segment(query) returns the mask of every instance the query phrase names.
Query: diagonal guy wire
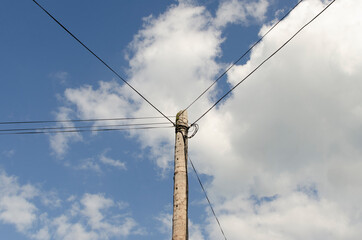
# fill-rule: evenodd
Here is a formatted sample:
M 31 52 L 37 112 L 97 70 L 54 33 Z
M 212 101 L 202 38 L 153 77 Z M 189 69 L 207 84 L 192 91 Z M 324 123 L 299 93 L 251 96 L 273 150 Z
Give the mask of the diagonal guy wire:
M 135 92 L 144 100 L 150 105 L 157 111 L 165 118 L 169 121 L 175 126 L 175 123 L 171 120 L 155 106 L 146 98 L 139 92 L 129 83 L 122 77 L 111 67 L 103 60 L 96 54 L 90 49 L 72 33 L 62 24 L 54 17 L 42 6 L 35 0 L 31 0 L 39 7 L 50 17 L 61 27 L 79 43 L 89 52 L 95 57 L 112 72 Z
M 206 191 L 204 187 L 193 163 L 190 157 L 188 155 L 188 158 L 195 173 L 197 177 L 199 183 L 207 200 L 213 214 L 217 222 L 221 232 L 224 237 L 225 240 L 227 240 L 227 239 L 220 223 L 211 203 L 209 199 Z

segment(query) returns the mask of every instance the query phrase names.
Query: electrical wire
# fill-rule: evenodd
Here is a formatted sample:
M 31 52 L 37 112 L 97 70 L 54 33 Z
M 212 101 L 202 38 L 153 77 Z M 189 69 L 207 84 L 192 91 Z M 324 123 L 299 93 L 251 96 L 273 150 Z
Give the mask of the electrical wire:
M 0 129 L 0 132 L 6 132 L 25 131 L 30 131 L 49 130 L 55 130 L 74 129 L 85 129 L 89 128 L 93 129 L 96 128 L 115 127 L 122 127 L 139 126 L 143 126 L 160 125 L 171 124 L 168 122 L 164 122 L 162 123 L 147 123 L 127 124 L 120 124 L 100 125 L 92 125 L 82 126 L 62 127 L 49 127 L 29 128 L 22 128 L 4 129 Z
M 227 92 L 218 100 L 205 112 L 195 121 L 189 126 L 193 126 L 195 124 L 202 118 L 211 110 L 223 99 L 248 78 L 255 72 L 265 63 L 269 60 L 285 46 L 296 36 L 307 26 L 311 23 L 317 18 L 333 4 L 336 0 L 333 0 L 314 17 L 304 25 L 293 35 L 283 44 L 275 51 L 268 57 L 263 61 L 246 76 Z
M 224 76 L 228 71 L 232 68 L 242 59 L 257 45 L 270 33 L 273 29 L 291 13 L 300 3 L 304 1 L 305 0 L 299 0 L 296 5 L 292 8 L 281 18 L 260 38 L 245 52 L 243 53 L 241 57 L 240 57 L 229 66 L 217 79 L 207 88 L 192 102 L 186 107 L 184 111 L 187 110 L 197 101 Z
M 131 120 L 135 120 L 154 119 L 162 119 L 165 117 L 121 117 L 119 118 L 109 118 L 89 119 L 82 119 L 62 120 L 49 120 L 29 121 L 10 121 L 0 122 L 1 125 L 10 124 L 32 124 L 51 123 L 58 123 L 77 122 L 88 122 L 107 121 L 116 121 Z M 170 118 L 174 117 L 176 116 L 167 116 Z
M 227 239 L 221 225 L 217 216 L 210 201 L 206 191 L 203 185 L 196 169 L 190 157 L 188 155 L 188 158 L 194 171 L 200 185 L 202 189 L 206 199 L 216 220 L 222 234 L 225 240 L 227 240 Z
M 47 131 L 28 131 L 14 132 L 0 133 L 0 135 L 25 135 L 38 134 L 67 133 L 89 132 L 101 132 L 118 131 L 141 130 L 154 129 L 158 129 L 175 128 L 172 126 L 168 126 L 170 127 L 145 127 L 125 128 L 116 128 L 88 129 L 83 129 L 67 130 Z
M 135 92 L 144 100 L 150 105 L 171 123 L 175 126 L 175 123 L 171 120 L 155 106 L 145 97 L 138 91 L 119 74 L 103 60 L 89 48 L 72 33 L 62 24 L 54 17 L 42 6 L 35 0 L 31 0 L 40 8 L 50 17 L 61 27 L 71 36 L 79 43 L 89 52 L 95 57 L 105 66 L 127 85 Z
M 196 124 L 194 125 L 188 129 L 189 132 L 190 128 L 193 128 L 193 131 L 191 135 L 186 137 L 190 139 L 193 138 L 195 136 L 199 129 L 199 128 L 198 124 Z

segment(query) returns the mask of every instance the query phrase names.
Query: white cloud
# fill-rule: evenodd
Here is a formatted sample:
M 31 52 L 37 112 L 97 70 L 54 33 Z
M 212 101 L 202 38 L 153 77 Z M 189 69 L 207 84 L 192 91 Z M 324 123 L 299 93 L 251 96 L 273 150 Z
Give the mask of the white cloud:
M 99 174 L 103 173 L 102 166 L 105 165 L 109 166 L 122 170 L 126 170 L 126 164 L 120 160 L 116 160 L 106 156 L 108 150 L 107 150 L 103 152 L 103 153 L 96 157 L 92 157 L 81 160 L 78 164 L 73 164 L 73 168 L 77 170 L 88 170 L 93 171 Z
M 145 20 L 144 27 L 134 38 L 129 48 L 130 59 L 129 82 L 152 102 L 168 115 L 173 115 L 177 112 L 198 94 L 198 89 L 204 89 L 209 85 L 212 78 L 218 72 L 219 67 L 214 60 L 220 53 L 219 47 L 223 40 L 220 36 L 221 32 L 211 24 L 213 20 L 210 14 L 202 7 L 195 7 L 185 3 L 169 7 L 167 12 L 157 18 L 150 17 Z M 131 91 L 128 86 L 112 82 L 100 82 L 99 87 L 84 86 L 77 89 L 67 89 L 64 95 L 69 107 L 74 107 L 77 117 L 84 118 L 103 118 L 119 116 L 131 116 L 136 117 L 153 116 L 157 114 L 154 109 L 144 103 L 142 99 Z M 164 170 L 170 167 L 171 151 L 164 149 L 172 149 L 173 136 L 170 134 L 171 130 L 161 130 L 156 134 L 151 134 L 147 130 L 143 133 L 131 131 L 131 136 L 136 136 L 146 134 L 148 138 L 140 138 L 141 146 L 145 147 L 152 146 L 151 155 Z M 179 86 L 180 81 L 185 86 L 192 86 L 186 95 Z M 203 99 L 201 105 L 207 105 L 207 100 Z M 161 141 L 163 146 L 156 146 Z
M 155 219 L 159 222 L 160 222 L 159 226 L 157 230 L 161 232 L 162 233 L 167 235 L 167 238 L 165 239 L 170 239 L 172 236 L 172 214 L 162 213 L 160 214 Z
M 114 206 L 114 202 L 112 200 L 104 198 L 104 196 L 100 195 L 96 195 L 86 194 L 81 200 L 81 202 L 84 207 L 83 211 L 82 209 L 82 214 L 83 214 L 89 218 L 89 223 L 92 228 L 97 229 L 102 228 L 102 224 L 101 223 L 103 219 L 103 214 L 99 211 L 102 209 L 106 209 L 110 207 Z
M 43 205 L 50 207 L 57 208 L 61 206 L 62 201 L 59 197 L 56 191 L 53 190 L 53 191 L 46 192 L 41 194 L 41 200 Z
M 228 239 L 236 239 L 251 236 L 255 239 L 324 239 L 327 235 L 331 239 L 358 239 L 362 233 L 360 226 L 353 223 L 345 212 L 339 208 L 336 204 L 324 199 L 319 200 L 311 198 L 300 192 L 296 192 L 287 196 L 280 196 L 270 201 L 261 201 L 257 202 L 251 199 L 244 199 L 240 198 L 225 202 L 223 212 L 219 217 Z M 220 232 L 214 220 L 209 227 L 211 239 L 220 239 Z
M 98 234 L 92 231 L 87 231 L 83 225 L 79 223 L 70 223 L 68 218 L 64 215 L 63 215 L 59 217 L 55 219 L 54 218 L 53 225 L 54 225 L 56 229 L 55 234 L 55 239 L 65 239 L 69 240 L 74 239 L 84 240 L 88 239 L 93 240 L 98 239 Z
M 198 224 L 193 223 L 190 219 L 189 222 L 189 239 L 192 240 L 203 240 L 205 239 L 202 233 L 201 226 L 202 225 Z
M 43 227 L 45 228 L 41 228 L 40 230 L 33 234 L 31 236 L 32 239 L 41 240 L 46 240 L 51 239 L 51 238 L 48 227 Z
M 35 213 L 36 207 L 26 199 L 22 197 L 18 196 L 5 196 L 1 198 L 0 205 L 0 212 L 1 210 L 0 218 L 3 222 L 11 224 L 15 224 L 16 228 L 20 231 L 24 231 L 27 227 L 28 229 L 34 221 L 36 217 Z
M 66 133 L 57 133 L 50 135 L 50 146 L 53 151 L 54 154 L 59 158 L 63 158 L 65 154 L 68 150 L 69 146 L 68 147 L 69 142 L 75 142 L 82 141 L 82 138 L 80 134 L 76 132 L 70 132 Z M 64 107 L 60 107 L 56 115 L 56 119 L 61 121 L 63 120 L 67 120 L 71 119 L 70 116 L 72 115 L 72 111 L 70 108 Z M 70 130 L 74 127 L 74 123 L 70 122 L 59 122 L 58 124 L 57 122 L 57 127 L 67 128 L 69 128 L 64 130 Z
M 189 103 L 196 95 L 198 91 L 193 89 L 204 89 L 210 84 L 210 80 L 219 71 L 219 66 L 215 63 L 214 59 L 220 55 L 220 44 L 224 41 L 221 37 L 221 32 L 215 28 L 212 24 L 213 19 L 204 7 L 197 7 L 186 4 L 169 7 L 168 11 L 156 18 L 152 17 L 146 19 L 144 25 L 143 29 L 139 31 L 130 45 L 130 49 L 133 54 L 130 60 L 130 67 L 131 83 L 142 92 L 147 93 L 146 97 L 163 111 L 169 114 L 174 114 L 178 112 L 180 107 Z M 142 104 L 137 114 L 142 114 L 149 113 L 154 115 L 156 111 L 142 102 Z M 182 86 L 193 86 L 187 88 L 186 94 Z
M 95 159 L 91 158 L 89 158 L 81 160 L 79 165 L 75 166 L 74 165 L 74 169 L 81 170 L 90 170 L 95 172 L 99 174 L 102 173 L 102 169 L 101 168 Z
M 71 214 L 64 214 L 54 219 L 51 224 L 55 229 L 55 233 L 56 239 L 107 239 L 115 237 L 124 237 L 137 232 L 137 223 L 130 217 L 124 217 L 113 215 L 112 217 L 110 210 L 112 208 L 117 208 L 118 205 L 112 200 L 103 196 L 102 194 L 85 194 L 79 202 L 73 203 Z
M 106 152 L 104 152 L 104 153 L 100 155 L 100 160 L 103 164 L 113 166 L 111 167 L 115 167 L 122 170 L 126 170 L 126 164 L 123 162 L 122 161 L 113 159 L 106 156 L 105 157 Z
M 244 236 L 253 236 L 257 239 L 267 239 L 271 237 L 278 239 L 297 239 L 301 236 L 310 239 L 357 239 L 361 237 L 362 213 L 359 209 L 359 203 L 362 199 L 359 189 L 362 185 L 362 180 L 357 172 L 362 170 L 359 162 L 361 158 L 360 143 L 361 116 L 355 113 L 362 100 L 359 93 L 362 86 L 360 82 L 362 59 L 356 50 L 361 48 L 361 34 L 355 34 L 362 22 L 355 5 L 348 1 L 337 1 L 334 5 L 240 87 L 234 91 L 232 97 L 214 114 L 233 116 L 223 123 L 227 126 L 220 134 L 229 135 L 224 142 L 230 142 L 229 149 L 223 147 L 223 154 L 208 153 L 213 146 L 207 139 L 207 131 L 199 130 L 200 145 L 196 149 L 205 149 L 203 153 L 197 152 L 202 166 L 207 165 L 209 169 L 201 170 L 214 176 L 211 188 L 214 197 L 219 197 L 220 205 L 228 205 L 221 198 L 227 198 L 244 211 L 251 207 L 243 207 L 242 199 L 246 199 L 251 195 L 262 196 L 272 196 L 276 194 L 280 196 L 268 211 L 264 212 L 244 214 L 241 210 L 239 215 L 228 212 L 223 219 L 226 227 L 235 222 L 233 229 L 227 229 L 235 239 Z M 234 85 L 279 46 L 305 22 L 313 17 L 324 5 L 319 1 L 306 1 L 277 28 L 252 52 L 251 58 L 245 65 L 236 67 L 228 75 L 229 82 Z M 299 202 L 295 202 L 297 186 L 314 183 L 321 200 L 310 200 L 303 196 L 298 195 Z M 209 114 L 202 122 L 204 126 L 210 121 L 214 121 Z M 285 210 L 282 205 L 291 208 Z M 349 59 L 343 63 L 341 59 Z
M 362 212 L 359 206 L 362 200 L 361 157 L 362 108 L 361 104 L 362 50 L 360 28 L 362 21 L 360 11 L 362 3 L 357 1 L 339 0 L 313 23 L 234 92 L 230 98 L 205 116 L 200 122 L 200 131 L 190 142 L 190 153 L 200 172 L 212 176 L 212 181 L 207 184 L 208 191 L 227 233 L 236 239 L 255 237 L 255 239 L 298 239 L 302 236 L 309 239 L 361 239 Z M 222 18 L 224 23 L 215 24 L 215 19 L 202 7 L 184 3 L 171 7 L 159 17 L 149 17 L 130 45 L 130 82 L 166 114 L 175 113 L 192 101 L 197 94 L 208 86 L 223 64 L 215 62 L 221 53 L 222 27 L 229 22 L 239 22 L 237 18 Z M 80 116 L 96 117 L 103 116 L 153 116 L 156 112 L 125 87 L 112 83 L 113 90 L 102 85 L 97 89 L 86 87 L 66 91 L 66 97 Z M 306 0 L 252 51 L 249 61 L 245 65 L 235 67 L 228 75 L 228 82 L 234 85 L 284 42 L 328 2 L 318 0 Z M 154 159 L 161 168 L 166 169 L 171 164 L 174 136 L 165 130 L 151 133 L 131 132 L 131 136 L 136 137 L 144 147 L 150 147 Z M 189 112 L 190 119 L 197 117 L 211 104 L 215 91 L 194 105 Z M 215 239 L 219 231 L 210 215 L 208 230 L 211 239 Z M 271 201 L 265 201 L 257 206 L 250 200 L 252 196 L 258 199 L 264 199 L 268 196 L 279 196 Z M 301 190 L 307 186 L 314 186 L 318 197 L 313 198 Z M 260 29 L 262 34 L 271 25 L 267 23 Z M 111 105 L 112 100 L 116 102 L 117 109 Z M 129 100 L 136 104 L 130 108 Z M 185 92 L 181 86 L 188 86 Z
M 124 212 L 128 204 L 123 202 L 118 202 L 106 197 L 102 194 L 92 194 L 86 193 L 79 201 L 74 195 L 69 200 L 71 205 L 69 209 L 64 208 L 57 208 L 64 212 L 58 216 L 51 216 L 45 207 L 48 207 L 51 202 L 60 205 L 63 201 L 57 198 L 55 192 L 43 192 L 34 186 L 29 184 L 23 185 L 19 184 L 16 177 L 7 175 L 4 171 L 0 171 L 0 223 L 14 225 L 19 232 L 23 234 L 25 238 L 42 240 L 55 239 L 96 239 L 94 240 L 125 237 L 132 235 L 138 235 L 144 233 L 134 219 Z M 43 205 L 39 205 L 37 200 L 40 198 Z
M 17 230 L 22 232 L 31 227 L 36 219 L 36 213 L 37 209 L 35 205 L 29 201 L 34 198 L 38 194 L 38 190 L 34 187 L 30 185 L 19 185 L 16 178 L 12 176 L 8 176 L 3 170 L 0 170 L 0 221 L 7 224 L 14 224 Z
M 230 23 L 239 24 L 244 24 L 248 23 L 249 19 L 251 18 L 261 22 L 265 17 L 269 3 L 267 0 L 251 1 L 247 2 L 242 0 L 224 0 L 226 1 L 221 1 L 220 5 L 217 11 L 216 16 L 214 23 L 217 27 L 223 27 Z
M 232 154 L 229 161 L 237 162 L 241 165 L 246 165 L 245 172 L 250 180 L 257 176 L 253 181 L 255 193 L 269 195 L 276 190 L 262 185 L 269 184 L 271 179 L 287 191 L 303 179 L 318 182 L 327 180 L 321 173 L 329 174 L 333 167 L 353 164 L 360 155 L 358 148 L 359 142 L 354 133 L 360 128 L 359 117 L 352 112 L 360 105 L 359 96 L 355 89 L 360 87 L 358 79 L 361 68 L 352 67 L 354 74 L 339 63 L 339 59 L 348 56 L 355 58 L 352 48 L 343 52 L 339 50 L 341 43 L 347 48 L 357 47 L 355 31 L 358 25 L 352 21 L 344 23 L 350 31 L 343 31 L 344 41 L 338 41 L 338 33 L 342 27 L 331 23 L 331 16 L 342 16 L 345 11 L 349 11 L 349 4 L 342 1 L 335 5 L 308 28 L 288 46 L 251 78 L 240 88 L 235 91 L 233 97 L 220 110 L 220 114 L 230 114 L 234 117 L 227 123 L 239 130 L 232 133 Z M 229 81 L 233 84 L 243 78 L 244 74 L 254 67 L 269 54 L 300 26 L 300 15 L 307 19 L 315 15 L 316 10 L 320 10 L 324 6 L 318 1 L 307 1 L 264 41 L 256 48 L 247 64 L 234 68 L 229 75 Z M 265 192 L 264 188 L 268 188 L 271 192 Z
M 85 119 L 93 118 L 94 116 L 98 116 L 100 118 L 106 118 L 110 116 L 114 116 L 115 112 L 112 111 L 113 108 L 117 111 L 116 114 L 121 114 L 118 116 L 123 116 L 130 111 L 131 107 L 128 103 L 127 93 L 114 81 L 109 82 L 105 82 L 101 81 L 99 84 L 99 88 L 95 90 L 90 86 L 84 86 L 78 89 L 67 89 L 65 92 L 65 99 L 71 104 L 75 104 L 77 108 L 77 117 Z
M 101 239 L 106 239 L 111 236 L 128 236 L 133 230 L 137 224 L 133 219 L 128 217 L 124 219 L 122 225 L 117 218 L 114 219 L 115 223 L 111 223 L 109 219 L 105 220 L 105 215 L 101 211 L 107 210 L 112 207 L 116 207 L 117 206 L 112 199 L 108 199 L 101 195 L 91 194 L 85 194 L 82 199 L 81 202 L 84 207 L 81 213 L 88 218 L 88 223 L 92 229 L 97 230 Z

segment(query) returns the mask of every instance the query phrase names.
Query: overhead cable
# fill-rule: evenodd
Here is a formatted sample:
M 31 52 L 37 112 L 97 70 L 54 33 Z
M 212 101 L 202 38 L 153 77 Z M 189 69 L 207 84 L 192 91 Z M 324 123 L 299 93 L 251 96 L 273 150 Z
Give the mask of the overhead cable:
M 1 125 L 8 124 L 32 124 L 51 123 L 58 123 L 77 122 L 88 122 L 107 121 L 116 121 L 131 120 L 135 120 L 154 119 L 162 119 L 165 117 L 120 117 L 118 118 L 106 118 L 86 119 L 75 119 L 55 120 L 48 120 L 28 121 L 6 121 L 0 122 Z M 175 116 L 168 116 L 170 118 Z
M 228 71 L 232 68 L 242 59 L 257 45 L 271 32 L 274 28 L 292 12 L 300 3 L 304 1 L 305 0 L 299 0 L 296 5 L 292 8 L 281 18 L 260 38 L 255 43 L 251 45 L 248 50 L 244 53 L 234 62 L 216 79 L 213 83 L 200 94 L 197 98 L 186 107 L 184 111 L 187 110 L 197 101 L 224 76 Z
M 190 126 L 189 129 L 190 131 L 190 128 L 193 128 L 193 131 L 191 135 L 186 137 L 190 139 L 195 136 L 199 129 L 199 128 L 198 124 L 196 124 L 191 127 Z
M 268 57 L 263 61 L 246 76 L 220 98 L 205 112 L 195 121 L 190 125 L 192 126 L 195 124 L 202 118 L 211 110 L 222 100 L 229 94 L 237 87 L 253 74 L 255 72 L 265 63 L 269 60 L 285 46 L 296 36 L 307 26 L 311 23 L 317 18 L 335 2 L 337 0 L 333 0 L 314 17 L 308 22 L 304 25 L 293 35 L 282 45 Z
M 88 132 L 101 132 L 118 131 L 122 131 L 139 130 L 156 129 L 160 129 L 173 128 L 173 126 L 168 126 L 170 127 L 144 127 L 124 128 L 110 128 L 90 129 L 83 129 L 65 130 L 61 130 L 51 131 L 47 130 L 41 131 L 43 130 L 37 131 L 26 131 L 14 132 L 0 133 L 0 135 L 22 135 L 41 134 L 50 134 L 65 133 L 69 133 Z
M 225 240 L 227 240 L 227 239 L 221 225 L 217 216 L 209 199 L 206 191 L 203 185 L 196 169 L 190 157 L 188 155 L 188 158 L 194 171 L 200 185 L 202 189 L 206 199 L 216 220 L 222 234 Z
M 82 129 L 93 129 L 97 128 L 116 127 L 122 127 L 141 126 L 164 125 L 169 124 L 171 124 L 169 122 L 165 122 L 161 123 L 149 123 L 123 124 L 119 124 L 99 125 L 94 125 L 78 126 L 74 126 L 50 127 L 29 128 L 18 128 L 4 129 L 0 129 L 0 132 L 7 132 L 26 131 L 35 131 L 54 130 L 66 130 L 73 129 L 71 130 Z
M 127 85 L 143 99 L 165 118 L 169 121 L 175 126 L 175 123 L 163 113 L 155 106 L 145 97 L 138 91 L 119 74 L 103 60 L 89 48 L 80 40 L 72 33 L 62 24 L 54 17 L 42 6 L 35 0 L 31 0 L 39 7 L 50 17 L 61 27 L 71 36 L 79 43 L 89 52 L 95 57 L 105 66 Z

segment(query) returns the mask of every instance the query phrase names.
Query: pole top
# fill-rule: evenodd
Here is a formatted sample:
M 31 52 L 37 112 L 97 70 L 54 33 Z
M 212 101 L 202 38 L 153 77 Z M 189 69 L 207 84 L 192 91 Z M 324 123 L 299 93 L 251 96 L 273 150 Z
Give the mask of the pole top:
M 181 125 L 187 127 L 188 127 L 188 115 L 187 110 L 182 110 L 178 112 L 176 116 L 176 127 L 177 125 Z

